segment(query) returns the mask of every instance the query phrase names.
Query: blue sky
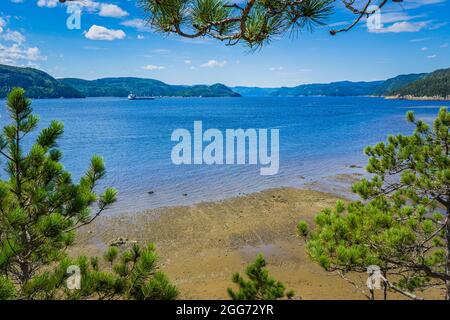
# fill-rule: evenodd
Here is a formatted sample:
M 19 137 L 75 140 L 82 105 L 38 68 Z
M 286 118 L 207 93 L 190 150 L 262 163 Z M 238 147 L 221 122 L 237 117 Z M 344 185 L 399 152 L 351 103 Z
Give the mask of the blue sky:
M 37 67 L 56 77 L 78 77 L 88 79 L 116 76 L 133 76 L 158 79 L 171 84 L 210 84 L 218 82 L 233 86 L 238 85 L 273 87 L 344 80 L 354 81 L 383 79 L 405 73 L 429 72 L 436 69 L 450 67 L 450 25 L 449 21 L 450 5 L 448 0 L 407 0 L 402 4 L 390 2 L 383 9 L 381 15 L 381 30 L 369 31 L 364 22 L 349 32 L 330 37 L 328 32 L 331 27 L 318 28 L 312 34 L 304 31 L 295 37 L 289 35 L 275 40 L 261 50 L 251 53 L 243 46 L 228 47 L 218 41 L 197 39 L 192 40 L 158 34 L 146 26 L 143 20 L 145 16 L 132 0 L 114 1 L 83 0 L 83 10 L 80 30 L 70 30 L 66 27 L 67 7 L 54 0 L 0 0 L 0 63 L 12 65 Z M 328 20 L 329 26 L 342 27 L 354 17 L 338 7 L 335 14 Z

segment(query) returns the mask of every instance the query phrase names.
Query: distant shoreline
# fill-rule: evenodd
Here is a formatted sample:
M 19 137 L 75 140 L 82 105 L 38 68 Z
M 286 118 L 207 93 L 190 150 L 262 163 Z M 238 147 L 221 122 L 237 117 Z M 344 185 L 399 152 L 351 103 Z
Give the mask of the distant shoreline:
M 446 97 L 442 97 L 438 96 L 434 97 L 422 96 L 424 97 L 408 96 L 383 96 L 361 95 L 356 96 L 338 95 L 312 95 L 292 96 L 288 95 L 284 96 L 272 96 L 268 95 L 269 96 L 203 96 L 157 96 L 153 98 L 158 99 L 175 99 L 204 98 L 226 98 L 224 99 L 233 98 L 304 98 L 308 97 L 315 98 L 327 98 L 331 97 L 342 98 L 364 98 L 362 97 L 371 98 L 376 98 L 390 100 L 399 100 L 422 101 L 450 101 L 450 96 Z M 62 97 L 58 98 L 48 98 L 34 97 L 30 99 L 37 100 L 60 100 L 91 99 L 95 99 L 114 98 L 126 100 L 128 101 L 127 97 L 123 96 L 89 96 L 85 97 L 80 97 L 66 98 Z M 5 100 L 6 98 L 2 97 L 0 100 Z
M 426 101 L 450 101 L 450 96 L 445 97 L 439 96 L 424 96 L 420 97 L 409 95 L 405 96 L 386 96 L 383 98 L 387 99 L 392 100 L 407 100 Z

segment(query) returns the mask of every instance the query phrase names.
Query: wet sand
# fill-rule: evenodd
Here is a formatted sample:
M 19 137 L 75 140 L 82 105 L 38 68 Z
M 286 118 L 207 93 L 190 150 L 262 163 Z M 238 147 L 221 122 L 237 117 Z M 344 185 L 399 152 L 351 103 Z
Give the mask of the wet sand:
M 295 290 L 297 298 L 308 299 L 366 299 L 353 286 L 338 276 L 324 271 L 306 256 L 302 240 L 296 236 L 296 223 L 302 219 L 309 221 L 322 209 L 334 205 L 337 196 L 315 191 L 290 188 L 280 188 L 211 203 L 204 203 L 183 207 L 171 207 L 147 211 L 139 214 L 100 217 L 95 223 L 81 230 L 76 246 L 75 252 L 86 252 L 90 254 L 101 254 L 111 240 L 122 236 L 140 243 L 155 242 L 160 258 L 160 267 L 180 289 L 182 299 L 227 299 L 226 288 L 232 286 L 231 277 L 235 271 L 243 272 L 247 264 L 254 260 L 258 253 L 264 253 L 270 272 L 275 278 L 285 283 L 287 288 Z

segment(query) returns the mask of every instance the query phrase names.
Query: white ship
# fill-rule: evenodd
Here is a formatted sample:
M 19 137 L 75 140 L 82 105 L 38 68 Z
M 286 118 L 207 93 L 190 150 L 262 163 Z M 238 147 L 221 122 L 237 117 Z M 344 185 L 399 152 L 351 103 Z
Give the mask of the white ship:
M 156 98 L 149 96 L 144 96 L 140 97 L 132 93 L 131 92 L 128 96 L 128 100 L 153 100 Z

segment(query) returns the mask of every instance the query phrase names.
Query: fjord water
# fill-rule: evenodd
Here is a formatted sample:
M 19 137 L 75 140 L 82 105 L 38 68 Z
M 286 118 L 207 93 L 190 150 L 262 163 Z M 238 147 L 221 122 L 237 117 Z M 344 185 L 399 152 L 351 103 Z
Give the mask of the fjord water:
M 87 167 L 91 156 L 97 154 L 104 157 L 108 174 L 98 189 L 106 185 L 116 187 L 120 191 L 119 201 L 110 212 L 134 212 L 163 206 L 192 204 L 201 201 L 210 201 L 280 186 L 327 185 L 329 178 L 341 173 L 355 173 L 355 166 L 364 166 L 367 160 L 362 150 L 365 146 L 384 140 L 388 134 L 410 133 L 413 127 L 405 122 L 405 111 L 414 110 L 418 116 L 430 122 L 435 117 L 439 106 L 449 106 L 450 102 L 386 100 L 378 98 L 356 97 L 246 97 L 238 98 L 164 98 L 154 100 L 132 101 L 116 98 L 33 100 L 33 109 L 41 118 L 40 128 L 47 126 L 52 119 L 62 120 L 65 125 L 65 133 L 59 144 L 64 154 L 63 163 L 77 180 Z M 260 165 L 174 165 L 171 161 L 171 150 L 176 143 L 170 139 L 173 129 L 182 128 L 192 131 L 195 120 L 203 121 L 203 130 L 214 127 L 220 130 L 244 128 L 278 128 L 280 132 L 280 169 L 278 174 L 273 176 L 260 176 Z M 3 99 L 0 122 L 2 126 L 9 122 Z M 5 172 L 0 175 L 5 179 Z

